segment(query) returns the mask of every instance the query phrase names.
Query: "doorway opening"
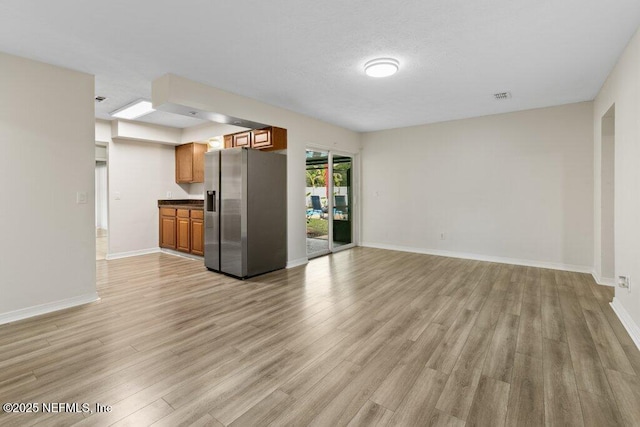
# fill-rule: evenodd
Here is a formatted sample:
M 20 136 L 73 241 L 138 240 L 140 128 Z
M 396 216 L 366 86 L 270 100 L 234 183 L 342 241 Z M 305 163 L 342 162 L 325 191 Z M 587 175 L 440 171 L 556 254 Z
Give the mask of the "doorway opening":
M 108 177 L 107 164 L 107 146 L 96 145 L 95 176 L 95 216 L 96 238 L 96 260 L 105 260 L 108 250 L 108 185 L 107 181 Z
M 354 246 L 353 232 L 354 228 L 353 178 L 353 169 L 354 163 L 352 155 L 335 153 L 330 151 L 308 149 L 306 153 L 306 199 L 307 255 L 309 259 Z
M 613 105 L 601 119 L 601 214 L 601 269 L 600 276 L 603 283 L 614 284 L 615 272 L 615 234 L 614 236 L 615 192 L 615 105 Z

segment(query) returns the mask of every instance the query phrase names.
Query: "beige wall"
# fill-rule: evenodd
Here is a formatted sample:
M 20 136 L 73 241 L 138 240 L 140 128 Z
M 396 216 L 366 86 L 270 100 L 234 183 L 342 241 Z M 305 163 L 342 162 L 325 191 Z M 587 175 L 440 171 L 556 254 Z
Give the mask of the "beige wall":
M 152 252 L 158 250 L 158 213 L 157 200 L 170 198 L 177 199 L 202 198 L 202 192 L 192 189 L 193 184 L 176 184 L 175 179 L 175 147 L 166 144 L 114 139 L 109 146 L 109 242 L 108 259 L 132 253 Z M 171 197 L 167 197 L 167 192 L 171 192 Z
M 182 130 L 180 129 L 141 122 L 137 122 L 124 120 L 114 120 L 110 122 L 111 124 L 111 138 L 118 138 L 118 139 L 174 145 L 179 145 L 181 141 Z
M 181 139 L 182 143 L 197 142 L 207 142 L 209 138 L 215 137 L 242 131 L 247 129 L 235 126 L 211 122 L 209 123 L 205 123 L 200 125 L 182 129 Z
M 109 161 L 108 170 L 108 212 L 109 234 L 107 259 L 158 251 L 158 215 L 157 200 L 162 199 L 190 199 L 203 197 L 202 184 L 176 184 L 175 179 L 175 146 L 181 143 L 184 130 L 139 122 L 113 121 L 95 120 L 96 141 L 108 144 Z M 172 197 L 166 196 L 169 191 Z
M 594 101 L 594 113 L 595 197 L 595 237 L 601 236 L 601 219 L 600 209 L 602 189 L 600 184 L 601 176 L 601 152 L 602 118 L 613 104 L 615 106 L 615 214 L 615 276 L 623 275 L 631 277 L 631 291 L 616 287 L 616 292 L 614 305 L 622 308 L 630 317 L 635 325 L 636 334 L 640 334 L 640 145 L 640 33 L 636 33 L 632 39 Z M 595 244 L 596 271 L 599 275 L 601 268 L 600 263 L 602 244 L 597 237 Z M 637 342 L 640 346 L 640 335 L 636 335 Z
M 90 75 L 0 53 L 0 180 L 3 184 L 0 214 L 0 233 L 3 242 L 0 248 L 0 323 L 97 299 L 95 280 L 94 182 L 95 164 L 94 105 L 94 78 Z M 87 192 L 87 203 L 76 204 L 76 192 Z
M 362 154 L 363 245 L 368 245 L 488 259 L 501 259 L 509 262 L 591 271 L 593 260 L 593 162 L 592 102 L 576 104 L 364 134 Z

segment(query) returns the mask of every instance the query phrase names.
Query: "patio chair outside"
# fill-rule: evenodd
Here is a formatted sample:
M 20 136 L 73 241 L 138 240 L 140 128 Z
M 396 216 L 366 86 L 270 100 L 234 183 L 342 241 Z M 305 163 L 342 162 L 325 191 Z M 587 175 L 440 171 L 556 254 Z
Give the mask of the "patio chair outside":
M 324 213 L 321 203 L 320 198 L 320 196 L 315 195 L 311 195 L 313 196 L 310 196 L 312 205 L 311 214 L 312 215 L 318 214 L 321 218 L 323 217 Z
M 346 197 L 348 196 L 344 195 L 336 195 L 335 198 L 335 203 L 334 207 L 339 211 L 343 213 L 348 213 L 348 207 Z

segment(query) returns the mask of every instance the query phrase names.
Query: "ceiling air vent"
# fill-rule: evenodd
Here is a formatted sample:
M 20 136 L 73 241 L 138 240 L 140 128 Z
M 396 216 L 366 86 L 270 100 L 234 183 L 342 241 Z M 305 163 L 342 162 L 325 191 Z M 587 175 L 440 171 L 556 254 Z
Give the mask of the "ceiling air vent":
M 511 97 L 511 93 L 509 92 L 499 92 L 501 93 L 496 93 L 493 95 L 496 100 L 503 100 L 510 99 Z
M 99 103 L 100 103 L 106 100 L 107 98 L 103 96 L 96 96 L 95 99 L 96 102 Z

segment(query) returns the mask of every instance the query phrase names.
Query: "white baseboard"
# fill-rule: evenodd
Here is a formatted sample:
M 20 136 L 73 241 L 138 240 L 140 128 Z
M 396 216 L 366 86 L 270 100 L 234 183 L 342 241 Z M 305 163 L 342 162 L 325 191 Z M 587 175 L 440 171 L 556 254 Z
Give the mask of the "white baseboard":
M 137 256 L 155 253 L 157 253 L 161 251 L 159 247 L 155 247 L 157 248 L 152 248 L 140 250 L 126 252 L 112 253 L 106 255 L 106 260 L 112 260 L 124 258 Z
M 383 244 L 367 242 L 363 242 L 359 246 L 374 248 L 391 250 L 424 254 L 447 257 L 467 259 L 490 262 L 542 268 L 583 273 L 592 273 L 594 267 L 549 262 L 533 260 L 528 260 L 495 256 L 475 254 L 450 251 L 429 249 L 410 247 Z
M 286 268 L 288 269 L 296 267 L 307 264 L 309 260 L 308 259 L 307 257 L 303 257 L 305 258 L 300 258 L 295 260 L 289 261 L 287 263 Z
M 638 349 L 640 350 L 640 328 L 634 321 L 624 307 L 620 302 L 620 300 L 614 297 L 613 301 L 610 304 L 612 308 L 629 334 Z
M 73 307 L 101 300 L 96 292 L 63 300 L 35 306 L 0 314 L 0 324 L 4 324 L 13 322 L 40 315 Z
M 597 274 L 595 270 L 591 273 L 594 279 L 597 284 L 602 285 L 614 287 L 616 286 L 615 279 L 613 278 L 609 278 L 601 277 Z
M 197 261 L 204 262 L 204 257 L 183 252 L 171 250 L 172 249 L 161 248 L 159 252 L 170 255 Z
M 162 248 L 151 248 L 142 250 L 109 254 L 106 257 L 107 260 L 112 260 L 143 255 L 155 253 L 162 253 L 170 255 L 182 257 L 195 260 L 202 261 L 203 257 L 193 255 L 170 250 Z M 286 267 L 287 269 L 307 264 L 308 262 L 308 258 L 300 258 L 292 261 L 288 261 Z

